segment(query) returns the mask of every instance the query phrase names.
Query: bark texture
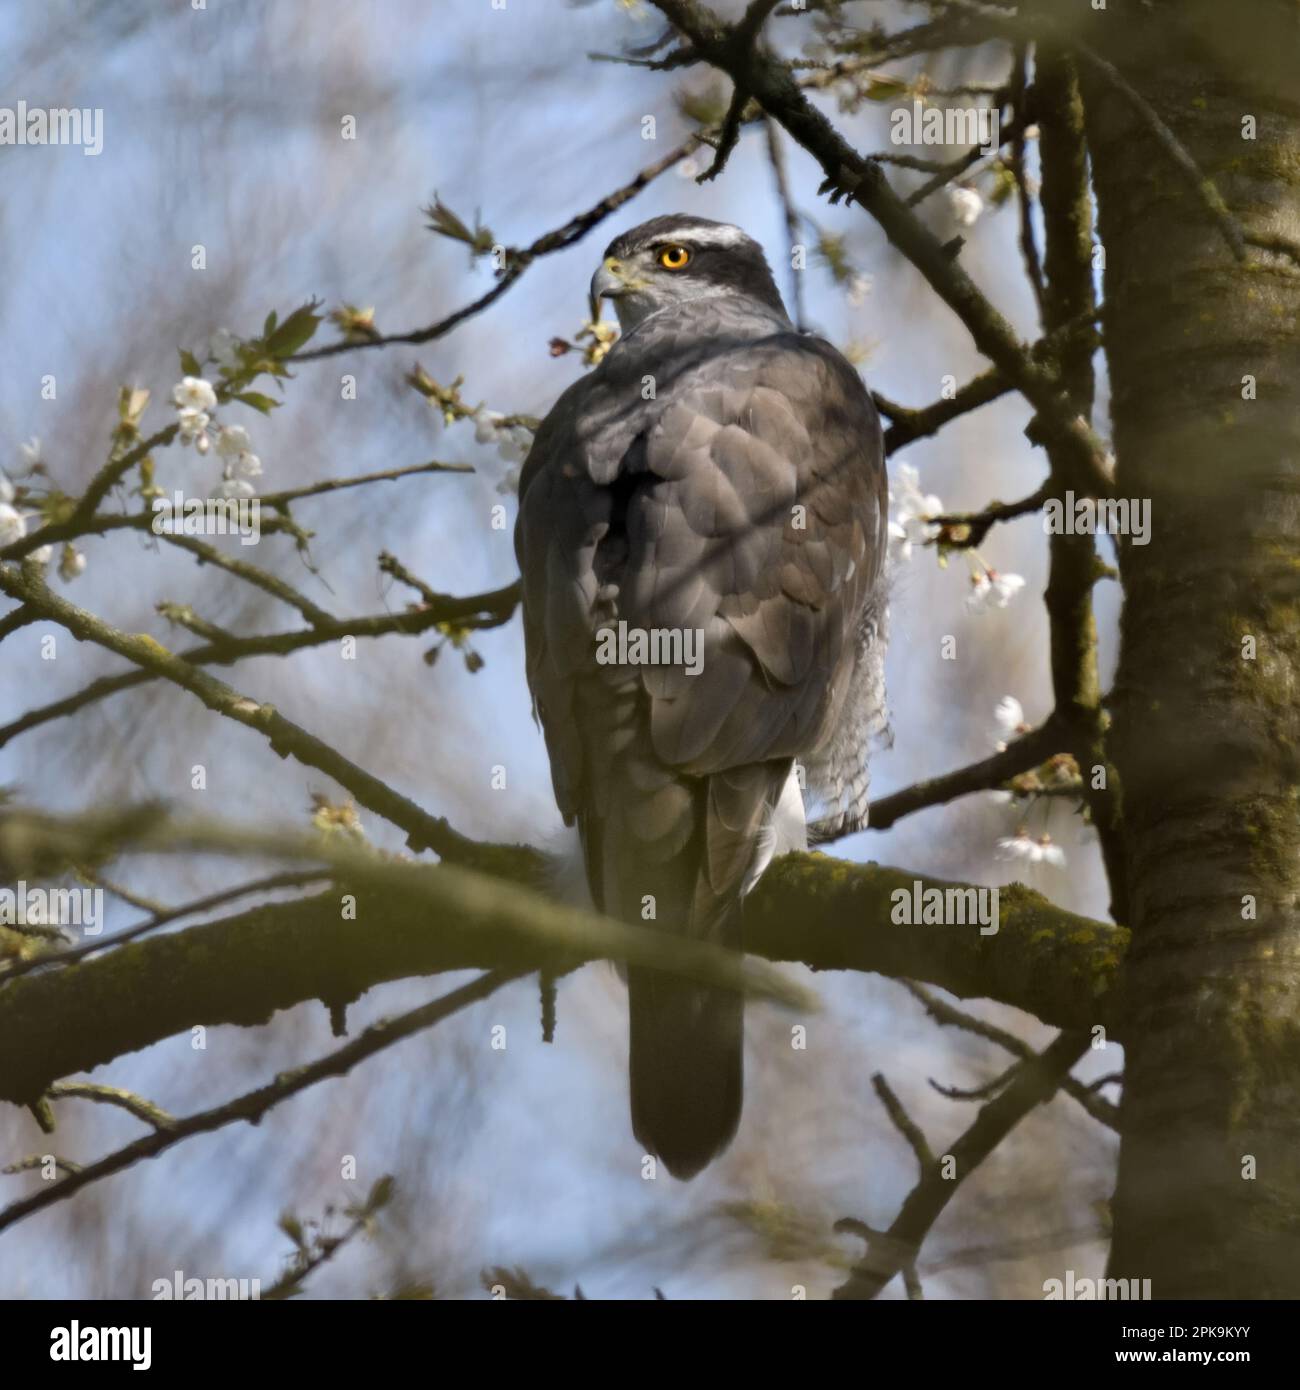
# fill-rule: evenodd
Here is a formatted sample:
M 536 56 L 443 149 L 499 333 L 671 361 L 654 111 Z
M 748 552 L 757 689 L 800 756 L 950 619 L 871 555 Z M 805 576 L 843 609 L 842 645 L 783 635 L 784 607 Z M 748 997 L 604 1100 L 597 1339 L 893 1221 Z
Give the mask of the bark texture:
M 1236 261 L 1199 190 L 1161 149 L 1134 104 L 1094 73 L 1085 88 L 1105 269 L 1106 330 L 1119 497 L 1151 500 L 1151 543 L 1120 547 L 1125 600 L 1111 748 L 1123 782 L 1128 918 L 1133 934 L 1122 998 L 1127 1058 L 1111 1275 L 1151 1278 L 1154 1297 L 1300 1297 L 1300 855 L 1297 848 L 1300 717 L 1300 276 L 1287 260 L 1253 253 L 1251 265 Z M 1079 34 L 1118 67 L 1187 149 L 1246 232 L 1300 239 L 1300 8 L 1267 0 L 1210 5 L 1159 0 L 1148 5 L 1114 3 Z

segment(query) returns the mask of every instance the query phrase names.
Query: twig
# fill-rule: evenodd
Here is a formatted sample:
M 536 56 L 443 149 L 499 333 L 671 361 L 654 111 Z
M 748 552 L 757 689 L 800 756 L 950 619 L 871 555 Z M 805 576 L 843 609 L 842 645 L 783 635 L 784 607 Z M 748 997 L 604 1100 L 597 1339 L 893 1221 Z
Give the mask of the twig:
M 307 621 L 315 626 L 326 626 L 335 621 L 330 613 L 307 598 L 287 582 L 250 562 L 227 554 L 211 544 L 196 537 L 174 532 L 163 532 L 159 538 L 171 545 L 193 554 L 201 564 L 208 564 L 221 569 L 270 594 L 299 611 Z
M 920 1128 L 907 1113 L 901 1102 L 881 1073 L 875 1073 L 872 1078 L 873 1086 L 891 1121 L 911 1147 L 920 1167 L 923 1171 L 936 1160 Z
M 1004 1088 L 1016 1073 L 1018 1064 L 1013 1063 L 997 1076 L 979 1087 L 965 1088 L 943 1085 L 932 1078 L 928 1078 L 929 1084 L 937 1093 L 950 1100 L 970 1101 L 987 1099 Z
M 800 215 L 794 203 L 789 183 L 785 158 L 778 126 L 769 116 L 763 120 L 767 153 L 785 223 L 790 264 L 791 306 L 796 327 L 802 330 L 805 326 L 803 294 L 803 274 L 795 265 L 795 249 L 800 243 Z
M 697 0 L 653 0 L 656 6 L 683 32 L 702 56 L 752 93 L 755 100 L 819 161 L 826 176 L 822 191 L 831 191 L 833 202 L 843 198 L 859 202 L 967 327 L 979 348 L 1029 400 L 1042 422 L 1044 434 L 1059 445 L 1063 456 L 1069 458 L 1075 485 L 1090 494 L 1109 496 L 1114 486 L 1105 469 L 1105 450 L 1096 435 L 1071 407 L 1054 371 L 1035 360 L 1007 321 L 976 287 L 962 267 L 891 188 L 880 166 L 859 156 L 805 95 L 784 63 L 761 50 L 737 48 L 732 29 Z
M 77 503 L 69 523 L 74 527 L 83 524 L 92 517 L 107 494 L 139 463 L 154 449 L 168 446 L 179 432 L 179 424 L 172 423 L 123 453 L 112 458 L 95 476 Z
M 229 636 L 178 654 L 178 659 L 193 665 L 231 665 L 248 658 L 267 655 L 285 656 L 346 638 L 377 638 L 388 634 L 419 635 L 446 623 L 481 631 L 502 625 L 511 617 L 520 597 L 518 581 L 499 590 L 465 597 L 441 595 L 428 588 L 425 607 L 352 619 L 336 619 L 323 614 L 320 624 L 307 630 L 239 637 Z M 0 748 L 23 733 L 126 690 L 136 688 L 160 678 L 159 673 L 138 668 L 119 675 L 100 678 L 72 695 L 30 711 L 0 729 Z M 187 614 L 182 625 L 193 628 L 194 620 Z M 173 610 L 169 615 L 181 622 L 181 611 Z
M 988 758 L 941 776 L 921 781 L 883 798 L 871 805 L 865 824 L 852 820 L 837 825 L 829 821 L 815 822 L 809 829 L 809 844 L 820 844 L 868 829 L 885 830 L 905 816 L 975 792 L 994 789 L 1009 779 L 1038 765 L 1059 750 L 1060 732 L 1052 719 Z
M 214 1108 L 174 1120 L 168 1129 L 159 1129 L 69 1174 L 66 1178 L 0 1210 L 0 1232 L 29 1215 L 65 1199 L 103 1177 L 119 1172 L 140 1160 L 155 1157 L 195 1134 L 211 1132 L 239 1120 L 256 1124 L 273 1106 L 321 1081 L 345 1074 L 361 1061 L 438 1022 L 470 1004 L 485 998 L 517 976 L 505 971 L 493 971 L 422 1006 L 389 1020 L 380 1020 L 351 1041 L 313 1063 L 279 1074 L 274 1081 Z
M 175 1128 L 176 1119 L 165 1110 L 135 1093 L 123 1089 L 89 1082 L 61 1081 L 53 1084 L 46 1093 L 49 1099 L 79 1098 L 112 1105 L 124 1109 L 156 1130 L 166 1132 Z
M 299 1292 L 308 1277 L 333 1258 L 357 1235 L 372 1230 L 375 1215 L 390 1201 L 394 1185 L 392 1175 L 385 1175 L 375 1182 L 364 1202 L 347 1207 L 343 1214 L 352 1218 L 350 1225 L 337 1235 L 327 1235 L 321 1224 L 309 1240 L 298 1222 L 287 1216 L 281 1218 L 280 1227 L 294 1242 L 296 1249 L 291 1261 L 281 1277 L 261 1294 L 261 1301 L 276 1301 L 288 1298 Z
M 714 156 L 706 170 L 696 176 L 696 184 L 713 181 L 723 170 L 738 141 L 746 107 L 749 103 L 749 94 L 738 84 L 733 91 L 714 150 Z
M 22 573 L 0 566 L 0 588 L 12 597 L 23 599 L 38 613 L 61 624 L 79 639 L 93 642 L 195 695 L 211 711 L 261 733 L 280 756 L 292 755 L 303 765 L 325 773 L 351 793 L 358 802 L 406 832 L 408 846 L 415 854 L 427 848 L 450 860 L 472 858 L 476 845 L 452 829 L 445 819 L 432 816 L 270 706 L 248 698 L 170 651 L 152 638 L 124 633 L 51 592 L 33 565 L 27 565 Z
M 1012 149 L 1009 163 L 1016 186 L 1020 225 L 1020 243 L 1028 277 L 1038 307 L 1040 319 L 1046 328 L 1045 293 L 1042 265 L 1035 237 L 1032 218 L 1032 203 L 1026 166 L 1026 140 L 1025 135 L 1027 75 L 1027 44 L 1022 40 L 1015 45 L 1011 89 L 1011 98 L 1016 117 L 1011 139 Z
M 1032 1047 L 1010 1032 L 967 1013 L 942 1000 L 916 981 L 904 979 L 899 982 L 924 1006 L 928 1015 L 941 1025 L 956 1027 L 993 1043 L 1016 1057 L 1019 1066 L 1036 1056 Z M 1119 1129 L 1119 1108 L 1096 1094 L 1099 1085 L 1109 1080 L 1121 1080 L 1118 1074 L 1086 1085 L 1069 1076 L 1062 1082 L 1062 1090 L 1076 1100 L 1091 1117 L 1115 1131 Z M 1014 1067 L 984 1089 L 991 1094 L 1007 1085 L 1015 1071 Z M 946 1095 L 945 1090 L 931 1080 L 931 1085 Z
M 0 1167 L 0 1173 L 10 1175 L 43 1167 L 51 1161 L 57 1171 L 62 1171 L 71 1176 L 82 1171 L 80 1165 L 56 1155 L 44 1155 L 39 1154 L 29 1156 Z
M 886 454 L 890 456 L 907 445 L 919 439 L 932 436 L 953 419 L 1000 398 L 1015 388 L 997 368 L 992 368 L 958 389 L 953 398 L 941 399 L 924 408 L 906 408 L 883 401 L 879 394 L 875 397 L 877 404 L 892 422 L 884 435 Z
M 914 1263 L 925 1237 L 964 1181 L 1031 1111 L 1052 1097 L 1071 1068 L 1089 1047 L 1087 1033 L 1062 1032 L 1048 1048 L 1023 1067 L 1019 1075 L 1005 1091 L 982 1107 L 974 1122 L 942 1158 L 930 1163 L 902 1206 L 894 1222 L 882 1236 L 868 1238 L 867 1254 L 833 1295 L 837 1299 L 867 1299 L 875 1297 L 909 1262 Z M 947 1176 L 945 1160 L 951 1160 L 955 1175 Z
M 69 966 L 93 954 L 121 946 L 174 921 L 206 912 L 246 896 L 305 886 L 329 876 L 321 871 L 295 872 L 275 874 L 215 893 L 173 909 L 151 905 L 115 886 L 110 890 L 151 913 L 149 918 L 102 940 L 91 940 L 59 953 L 13 964 L 0 971 L 0 981 L 9 981 L 39 969 Z
M 965 549 L 978 547 L 994 524 L 1013 520 L 1040 510 L 1053 493 L 1052 484 L 1046 483 L 1034 493 L 1013 503 L 992 502 L 980 512 L 942 514 L 926 519 L 944 529 L 943 544 L 952 548 Z
M 36 621 L 36 615 L 29 610 L 25 605 L 21 605 L 0 619 L 0 641 L 26 626 Z
M 450 473 L 473 474 L 475 470 L 472 465 L 461 463 L 446 463 L 434 460 L 427 463 L 339 479 L 330 479 L 299 488 L 261 495 L 258 500 L 265 506 L 281 508 L 290 502 L 382 481 L 395 481 L 413 476 L 430 473 Z
M 985 160 L 994 160 L 999 156 L 997 151 L 987 152 L 978 144 L 950 162 L 938 164 L 932 177 L 909 194 L 905 201 L 907 208 L 915 208 L 954 179 Z M 1003 142 L 1019 137 L 1023 139 L 1021 121 L 1017 120 L 1012 128 L 1002 133 Z
M 319 359 L 348 352 L 397 344 L 418 345 L 443 337 L 460 324 L 488 307 L 508 291 L 536 260 L 572 245 L 629 201 L 658 176 L 690 155 L 701 142 L 699 136 L 693 135 L 664 157 L 645 167 L 629 182 L 562 226 L 538 238 L 524 250 L 507 250 L 504 270 L 494 287 L 474 301 L 428 327 L 406 333 L 355 341 L 344 341 L 303 352 L 286 360 L 299 362 Z

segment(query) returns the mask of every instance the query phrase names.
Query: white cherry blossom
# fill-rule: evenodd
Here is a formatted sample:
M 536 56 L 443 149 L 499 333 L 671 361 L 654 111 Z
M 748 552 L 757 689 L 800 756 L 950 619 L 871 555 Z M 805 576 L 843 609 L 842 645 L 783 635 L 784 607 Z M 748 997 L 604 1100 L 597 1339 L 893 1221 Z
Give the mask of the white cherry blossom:
M 173 388 L 172 399 L 180 410 L 211 411 L 217 407 L 217 398 L 213 386 L 203 378 L 187 376 Z

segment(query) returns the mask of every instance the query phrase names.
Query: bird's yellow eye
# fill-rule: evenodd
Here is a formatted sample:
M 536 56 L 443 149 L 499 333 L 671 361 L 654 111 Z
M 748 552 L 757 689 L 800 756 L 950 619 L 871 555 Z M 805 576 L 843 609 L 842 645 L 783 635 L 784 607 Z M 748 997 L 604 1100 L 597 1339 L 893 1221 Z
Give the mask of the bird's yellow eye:
M 663 248 L 658 254 L 658 262 L 663 268 L 674 271 L 684 268 L 690 259 L 690 252 L 683 246 L 669 246 Z

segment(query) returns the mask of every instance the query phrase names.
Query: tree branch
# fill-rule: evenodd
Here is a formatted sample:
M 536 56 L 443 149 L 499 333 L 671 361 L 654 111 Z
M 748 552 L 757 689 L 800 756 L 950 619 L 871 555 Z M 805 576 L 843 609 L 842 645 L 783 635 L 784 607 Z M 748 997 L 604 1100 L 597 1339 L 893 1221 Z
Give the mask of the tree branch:
M 886 830 L 902 818 L 917 811 L 945 803 L 970 793 L 994 789 L 1021 773 L 1039 765 L 1061 749 L 1062 733 L 1052 719 L 988 758 L 941 776 L 920 781 L 871 804 L 866 823 L 853 822 L 830 824 L 820 821 L 809 828 L 810 841 L 823 843 L 865 830 Z
M 397 344 L 418 345 L 443 337 L 463 322 L 485 309 L 506 293 L 536 260 L 572 245 L 625 204 L 662 173 L 689 156 L 702 143 L 699 136 L 693 135 L 667 155 L 642 169 L 632 180 L 562 226 L 538 238 L 523 250 L 509 249 L 506 254 L 504 270 L 494 287 L 474 301 L 428 327 L 402 334 L 381 336 L 353 341 L 347 340 L 300 353 L 286 360 L 299 362 L 319 359 L 348 352 Z
M 845 196 L 860 203 L 967 327 L 977 346 L 1029 400 L 1042 420 L 1045 435 L 1059 444 L 1079 492 L 1108 495 L 1113 485 L 1104 465 L 1105 451 L 1085 420 L 1073 410 L 1053 370 L 1038 361 L 939 241 L 892 190 L 880 166 L 858 155 L 803 93 L 785 63 L 761 50 L 735 43 L 734 31 L 697 0 L 652 0 L 706 60 L 740 84 L 820 163 L 834 198 Z
M 129 660 L 143 670 L 168 680 L 197 697 L 210 710 L 262 734 L 281 757 L 292 755 L 303 765 L 320 771 L 350 792 L 359 803 L 403 830 L 413 853 L 429 849 L 448 859 L 464 862 L 473 858 L 475 844 L 459 834 L 442 818 L 434 817 L 268 705 L 249 698 L 201 670 L 150 637 L 124 633 L 51 592 L 35 565 L 30 563 L 20 571 L 0 565 L 0 590 L 25 602 L 36 614 L 60 623 L 79 640 L 89 640 Z
M 949 1150 L 924 1167 L 922 1175 L 887 1232 L 867 1235 L 867 1254 L 832 1296 L 837 1299 L 872 1299 L 907 1265 L 914 1264 L 924 1239 L 965 1180 L 1027 1114 L 1052 1097 L 1066 1075 L 1088 1048 L 1087 1034 L 1063 1031 L 1045 1051 L 1022 1065 L 1019 1074 L 1002 1093 L 982 1107 L 975 1121 Z M 954 1170 L 951 1177 L 945 1170 L 945 1160 L 951 1160 Z M 862 1231 L 860 1222 L 850 1228 Z
M 508 972 L 498 971 L 483 973 L 477 979 L 429 1003 L 394 1018 L 379 1021 L 350 1042 L 312 1063 L 278 1075 L 274 1081 L 216 1107 L 175 1120 L 98 1160 L 69 1172 L 64 1179 L 0 1209 L 0 1232 L 34 1213 L 69 1197 L 90 1184 L 164 1152 L 196 1134 L 211 1132 L 240 1120 L 255 1124 L 275 1105 L 323 1080 L 345 1074 L 361 1061 L 489 995 L 512 978 Z
M 57 1079 L 98 1066 L 198 1024 L 261 1025 L 275 1012 L 312 999 L 338 1006 L 389 980 L 474 968 L 551 972 L 634 949 L 662 969 L 663 936 L 636 928 L 583 937 L 590 916 L 528 896 L 517 900 L 488 893 L 490 880 L 441 866 L 408 866 L 395 878 L 392 865 L 365 885 L 351 867 L 335 892 L 276 904 L 133 943 L 63 969 L 38 970 L 0 985 L 0 1099 L 28 1104 Z M 1076 916 L 1016 883 L 1000 889 L 998 932 L 984 937 L 976 926 L 899 926 L 891 920 L 897 892 L 960 887 L 897 869 L 796 854 L 774 862 L 745 903 L 745 949 L 770 961 L 802 962 L 818 970 L 857 970 L 928 982 L 962 998 L 991 997 L 1059 1026 L 1090 1027 L 1100 1022 L 1117 1037 L 1110 992 L 1129 940 L 1125 929 Z M 53 818 L 16 818 L 0 817 L 0 862 L 13 866 L 30 861 L 33 841 L 57 847 L 68 827 Z M 501 845 L 479 847 L 502 879 L 537 884 L 545 867 L 536 850 Z M 340 905 L 344 891 L 356 896 L 356 920 L 345 920 Z M 273 853 L 275 842 L 249 832 L 245 843 Z M 73 843 L 85 854 L 85 831 L 80 829 Z M 136 832 L 131 843 L 147 847 L 154 842 Z M 667 938 L 675 959 L 685 943 Z
M 124 852 L 268 856 L 329 867 L 338 890 L 317 897 L 261 906 L 240 915 L 122 946 L 65 968 L 55 968 L 58 956 L 11 978 L 0 972 L 0 1099 L 34 1104 L 52 1082 L 197 1025 L 265 1023 L 275 1011 L 315 998 L 336 1011 L 376 984 L 403 977 L 474 968 L 479 959 L 514 973 L 564 973 L 585 960 L 608 959 L 675 973 L 798 1008 L 815 1008 L 812 992 L 766 964 L 702 941 L 692 941 L 557 904 L 532 887 L 541 877 L 538 852 L 522 847 L 476 845 L 476 860 L 495 865 L 495 877 L 457 867 L 392 861 L 343 835 L 296 835 L 198 822 L 168 823 L 155 808 L 139 808 L 106 816 L 62 818 L 15 811 L 0 816 L 0 865 L 15 878 L 47 877 L 89 858 L 100 860 Z

